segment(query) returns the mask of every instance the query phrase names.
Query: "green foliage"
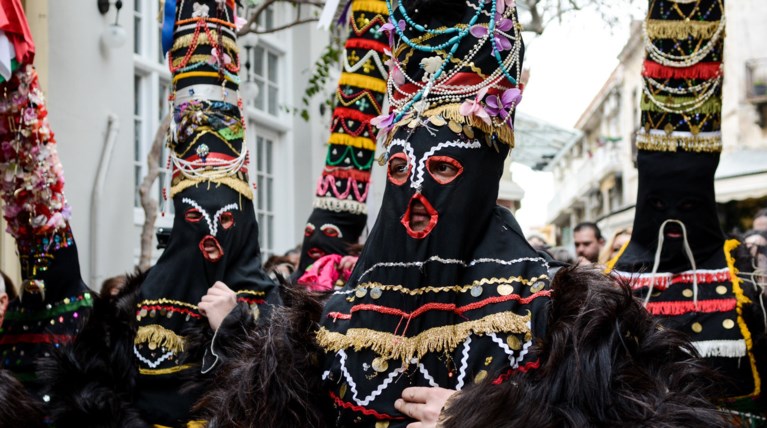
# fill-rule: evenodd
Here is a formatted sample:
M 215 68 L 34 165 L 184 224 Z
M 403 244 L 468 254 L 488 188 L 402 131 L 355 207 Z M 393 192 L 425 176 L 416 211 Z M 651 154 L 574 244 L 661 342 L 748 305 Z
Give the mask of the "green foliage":
M 310 115 L 308 109 L 312 99 L 316 96 L 322 94 L 327 86 L 331 73 L 331 68 L 340 66 L 340 60 L 344 50 L 344 44 L 345 40 L 337 34 L 332 34 L 329 42 L 312 68 L 313 71 L 301 101 L 301 106 L 292 111 L 308 122 Z M 331 109 L 333 108 L 334 94 L 322 102 Z

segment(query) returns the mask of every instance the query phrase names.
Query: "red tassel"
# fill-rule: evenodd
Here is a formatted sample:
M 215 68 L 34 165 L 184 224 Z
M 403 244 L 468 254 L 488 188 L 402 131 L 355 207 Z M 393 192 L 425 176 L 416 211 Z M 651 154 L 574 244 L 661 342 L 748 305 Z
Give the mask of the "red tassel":
M 669 67 L 645 59 L 643 72 L 643 76 L 658 79 L 700 79 L 705 80 L 712 79 L 721 75 L 722 71 L 720 62 L 699 63 L 692 66 L 679 68 Z
M 680 315 L 693 312 L 705 313 L 720 312 L 728 312 L 736 309 L 737 301 L 734 297 L 731 299 L 702 300 L 697 302 L 697 309 L 693 301 L 681 301 L 649 302 L 646 308 L 652 315 Z

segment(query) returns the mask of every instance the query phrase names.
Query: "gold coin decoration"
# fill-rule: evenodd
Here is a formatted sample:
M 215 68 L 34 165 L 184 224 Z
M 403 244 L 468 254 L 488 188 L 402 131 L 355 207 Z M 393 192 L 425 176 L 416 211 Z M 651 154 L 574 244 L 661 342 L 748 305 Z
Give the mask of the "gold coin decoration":
M 456 133 L 461 133 L 463 129 L 462 125 L 455 121 L 450 120 L 452 121 L 449 121 L 448 126 L 450 130 Z
M 486 370 L 482 370 L 475 376 L 474 381 L 475 383 L 479 383 L 481 382 L 487 377 L 488 373 Z
M 528 342 L 532 340 L 532 335 L 529 331 L 525 333 L 524 339 L 527 343 Z
M 382 296 L 382 292 L 381 288 L 377 287 L 375 287 L 370 290 L 370 297 L 373 299 L 378 299 Z
M 472 139 L 475 137 L 473 129 L 470 125 L 464 125 L 463 130 L 464 135 L 469 138 Z
M 374 359 L 372 363 L 372 367 L 375 371 L 380 373 L 385 372 L 388 368 L 388 364 L 387 360 L 381 357 L 378 357 Z
M 348 388 L 348 385 L 345 383 L 343 383 L 340 388 L 339 391 L 339 396 L 340 398 L 344 398 Z
M 541 281 L 537 281 L 539 282 L 535 282 L 531 287 L 531 291 L 534 292 L 538 292 L 544 289 L 545 285 L 545 283 Z
M 446 123 L 445 119 L 441 116 L 440 115 L 436 115 L 429 118 L 429 122 L 435 126 L 440 127 L 445 125 Z
M 356 297 L 359 298 L 364 298 L 367 293 L 367 289 L 363 287 L 359 287 L 355 292 Z
M 510 349 L 517 351 L 521 349 L 522 347 L 521 343 L 518 337 L 514 335 L 510 335 L 507 339 L 507 343 Z
M 389 421 L 377 421 L 375 425 L 375 428 L 388 428 L 390 423 Z
M 693 332 L 697 333 L 701 333 L 703 329 L 703 326 L 698 322 L 696 322 L 692 324 L 691 328 Z
M 146 317 L 148 313 L 149 312 L 145 309 L 141 309 L 139 313 L 139 316 L 142 317 Z
M 716 290 L 717 294 L 722 295 L 726 294 L 728 290 L 726 286 L 722 285 L 718 286 L 717 285 Z
M 731 319 L 725 319 L 722 324 L 725 329 L 731 329 L 735 326 L 735 322 Z
M 693 296 L 693 291 L 690 289 L 684 289 L 682 293 L 683 296 L 689 298 Z
M 497 286 L 497 291 L 499 295 L 504 296 L 510 295 L 513 291 L 513 286 L 512 286 L 508 284 L 501 284 Z

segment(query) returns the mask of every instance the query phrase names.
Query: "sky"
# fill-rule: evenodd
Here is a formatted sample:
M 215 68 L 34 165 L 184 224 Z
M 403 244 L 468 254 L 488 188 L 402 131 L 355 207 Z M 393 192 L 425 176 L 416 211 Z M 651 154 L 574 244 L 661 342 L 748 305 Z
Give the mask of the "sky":
M 530 70 L 530 79 L 524 93 L 524 97 L 519 107 L 520 111 L 565 128 L 572 128 L 580 116 L 601 88 L 618 63 L 617 57 L 628 37 L 629 20 L 625 19 L 611 28 L 596 11 L 582 11 L 571 14 L 562 22 L 551 22 L 542 35 L 535 37 L 525 32 L 526 52 L 524 63 Z M 534 227 L 545 225 L 549 217 L 547 207 L 554 193 L 552 173 L 535 171 L 515 162 L 512 166 L 512 177 L 526 192 L 516 216 L 525 233 L 530 233 Z

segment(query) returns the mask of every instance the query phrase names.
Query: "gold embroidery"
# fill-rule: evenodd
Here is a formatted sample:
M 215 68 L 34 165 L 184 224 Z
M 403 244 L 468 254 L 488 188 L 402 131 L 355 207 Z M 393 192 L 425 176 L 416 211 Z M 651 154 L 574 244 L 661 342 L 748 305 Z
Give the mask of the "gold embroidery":
M 503 283 L 513 283 L 518 282 L 524 285 L 528 285 L 535 282 L 549 279 L 547 275 L 540 275 L 542 276 L 526 279 L 521 276 L 504 278 L 483 278 L 466 285 L 442 286 L 429 286 L 411 289 L 400 285 L 386 285 L 376 282 L 366 282 L 358 284 L 354 289 L 364 289 L 377 288 L 387 291 L 396 291 L 404 294 L 413 295 L 419 295 L 427 293 L 452 292 L 457 292 L 464 293 L 470 291 L 473 287 Z
M 701 21 L 659 20 L 647 20 L 647 35 L 652 39 L 675 39 L 679 40 L 686 39 L 691 36 L 696 39 L 709 39 L 713 37 L 722 23 L 719 21 Z
M 152 350 L 157 349 L 162 347 L 177 355 L 184 351 L 185 340 L 183 336 L 179 336 L 174 332 L 159 325 L 153 324 L 139 327 L 134 340 L 134 345 L 146 344 Z
M 385 359 L 398 359 L 405 363 L 413 358 L 420 359 L 428 353 L 452 352 L 459 345 L 471 334 L 481 335 L 502 332 L 522 334 L 530 334 L 527 324 L 530 320 L 530 315 L 522 316 L 508 311 L 489 315 L 481 319 L 450 325 L 428 329 L 413 337 L 405 337 L 389 333 L 363 328 L 350 328 L 345 334 L 331 331 L 322 326 L 317 334 L 317 343 L 328 352 L 335 352 L 350 348 L 356 351 L 364 349 L 371 349 Z
M 196 305 L 191 304 L 183 302 L 176 300 L 163 298 L 156 300 L 145 300 L 138 303 L 137 307 L 156 305 L 160 305 L 167 304 L 179 306 L 186 307 L 190 308 L 196 311 L 198 309 Z
M 139 368 L 139 373 L 143 375 L 163 375 L 176 373 L 191 368 L 192 366 L 188 364 L 176 366 L 162 369 L 153 369 Z

